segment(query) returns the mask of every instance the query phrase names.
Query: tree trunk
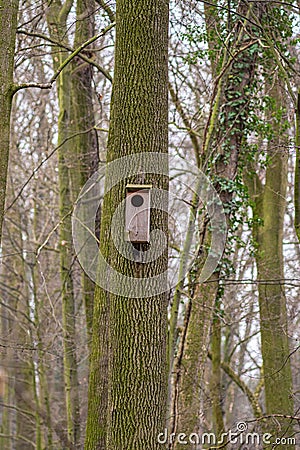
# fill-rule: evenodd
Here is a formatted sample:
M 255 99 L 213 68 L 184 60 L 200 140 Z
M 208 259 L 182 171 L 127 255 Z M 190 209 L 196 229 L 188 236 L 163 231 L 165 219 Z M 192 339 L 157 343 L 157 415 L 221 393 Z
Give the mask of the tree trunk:
M 60 229 L 60 269 L 62 292 L 62 312 L 64 352 L 64 370 L 66 405 L 68 436 L 70 441 L 76 445 L 80 443 L 80 410 L 76 347 L 75 303 L 73 282 L 74 254 L 72 243 L 72 228 L 71 224 L 72 198 L 70 175 L 76 156 L 74 142 L 69 138 L 72 134 L 72 121 L 73 115 L 71 99 L 71 66 L 67 65 L 60 74 L 57 83 L 57 90 L 59 106 L 58 129 L 58 146 L 60 146 L 58 155 L 59 181 L 59 208 L 61 224 Z M 66 21 L 73 2 L 66 1 L 63 5 L 59 0 L 55 0 L 48 9 L 47 19 L 50 36 L 63 43 L 67 27 Z M 53 53 L 53 67 L 55 71 L 67 56 L 66 52 L 56 47 Z
M 72 140 L 76 157 L 73 162 L 70 172 L 70 176 L 72 188 L 71 191 L 74 201 L 87 180 L 95 171 L 99 165 L 97 133 L 95 129 L 88 132 L 83 132 L 92 128 L 95 124 L 92 82 L 92 67 L 83 61 L 77 56 L 72 63 L 72 100 L 74 119 L 73 131 L 79 134 Z M 75 48 L 80 46 L 94 35 L 94 14 L 95 4 L 94 0 L 78 0 L 76 13 L 78 18 L 76 23 L 75 42 Z M 82 274 L 82 284 L 86 315 L 88 342 L 91 347 L 92 326 L 94 295 L 95 284 L 86 274 Z M 88 56 L 92 58 L 93 54 Z M 88 48 L 84 51 L 88 52 Z
M 287 184 L 288 137 L 280 125 L 287 119 L 284 113 L 279 121 L 275 116 L 272 117 L 273 137 L 268 146 L 268 154 L 271 162 L 267 165 L 265 187 L 257 179 L 250 190 L 255 202 L 255 209 L 254 213 L 263 219 L 263 225 L 255 227 L 254 231 L 258 247 L 256 257 L 258 276 L 261 339 L 265 392 L 266 414 L 278 414 L 293 415 L 293 402 L 291 366 L 289 355 L 289 346 L 285 290 L 284 286 L 281 282 L 284 278 L 284 263 L 282 246 Z M 278 426 L 272 420 L 268 425 L 267 431 L 276 437 L 287 436 L 293 436 L 293 431 L 290 421 L 286 419 L 276 419 Z M 275 101 L 275 111 L 281 111 L 284 104 L 285 91 L 278 78 L 270 94 Z M 278 450 L 295 450 L 295 445 L 277 445 Z
M 165 293 L 146 298 L 131 298 L 108 293 L 100 288 L 96 290 L 95 301 L 93 339 L 86 449 L 131 450 L 159 449 L 158 434 L 164 430 L 167 388 L 166 340 L 167 334 L 167 297 Z M 157 152 L 167 155 L 168 146 L 168 84 L 167 61 L 168 39 L 168 1 L 155 1 L 117 0 L 116 42 L 113 101 L 108 149 L 108 162 L 127 155 L 135 155 L 144 152 Z M 167 190 L 168 184 L 167 177 L 157 174 L 144 174 L 137 166 L 135 176 L 126 176 L 105 195 L 102 213 L 100 239 L 100 250 L 110 265 L 122 274 L 136 278 L 148 278 L 165 271 L 167 267 L 167 250 L 156 261 L 144 264 L 126 259 L 118 253 L 111 240 L 111 219 L 116 208 L 124 198 L 126 183 L 152 184 L 154 188 Z M 95 414 L 101 407 L 101 400 L 106 397 L 105 377 L 100 373 L 106 360 L 106 339 L 102 336 L 109 331 L 109 356 L 107 409 L 101 414 L 102 423 Z M 160 229 L 167 235 L 167 216 L 158 209 L 151 212 L 151 227 Z M 140 156 L 140 168 L 146 164 L 146 157 Z M 99 329 L 99 324 L 103 326 L 109 314 L 109 325 Z M 140 249 L 147 250 L 147 244 L 142 244 Z M 107 183 L 113 174 L 107 173 Z M 114 290 L 123 286 L 111 286 Z
M 16 32 L 17 28 L 18 0 L 1 0 L 0 15 L 0 33 L 1 37 L 0 46 L 0 84 L 1 88 L 0 93 L 0 243 L 1 245 L 2 228 L 4 213 L 7 173 L 9 153 L 10 133 L 10 120 L 13 90 L 13 81 L 14 59 Z
M 17 240 L 20 251 L 16 271 L 22 286 L 17 303 L 17 309 L 18 313 L 13 328 L 15 335 L 14 341 L 18 343 L 20 348 L 15 351 L 13 360 L 15 364 L 14 377 L 14 390 L 16 407 L 17 411 L 16 416 L 16 440 L 15 445 L 16 450 L 32 450 L 33 446 L 40 450 L 40 423 L 36 408 L 38 403 L 37 393 L 35 383 L 35 378 L 33 356 L 33 352 L 27 353 L 24 349 L 33 347 L 32 330 L 32 323 L 30 317 L 30 299 L 27 280 L 25 257 L 26 251 L 25 247 L 26 243 L 24 240 L 21 229 L 24 218 L 23 212 L 19 209 L 15 219 L 18 225 L 16 229 Z
M 251 89 L 255 73 L 256 56 L 257 52 L 250 49 L 241 50 L 252 41 L 246 29 L 247 19 L 243 23 L 239 23 L 235 28 L 235 37 L 234 44 L 228 53 L 224 50 L 223 68 L 229 62 L 233 54 L 237 53 L 228 67 L 228 71 L 223 73 L 221 101 L 222 107 L 218 113 L 218 123 L 214 130 L 214 153 L 215 163 L 214 176 L 216 188 L 225 207 L 229 210 L 233 194 L 232 186 L 237 174 L 239 157 L 246 131 L 245 127 L 247 115 L 250 107 Z M 179 393 L 177 402 L 178 406 L 173 408 L 174 416 L 174 423 L 173 432 L 183 430 L 188 435 L 193 432 L 200 433 L 200 401 L 205 363 L 207 359 L 214 308 L 219 288 L 219 268 L 209 279 L 207 283 L 203 285 L 196 283 L 186 332 L 184 354 L 177 389 Z M 218 363 L 219 355 L 213 355 L 214 363 L 214 380 L 221 378 L 221 367 Z M 218 416 L 218 425 L 215 431 L 217 435 L 223 427 L 219 409 L 214 401 L 215 412 Z M 244 16 L 248 15 L 248 5 L 242 4 L 238 12 Z M 204 230 L 205 245 L 209 247 L 209 234 L 205 225 Z M 228 226 L 230 227 L 230 211 L 227 215 Z M 221 398 L 221 392 L 215 392 L 215 397 Z M 194 448 L 193 444 L 187 444 L 187 450 Z M 221 388 L 218 382 L 214 388 Z M 208 149 L 209 140 L 204 146 Z
M 294 194 L 295 216 L 294 223 L 297 236 L 300 242 L 300 89 L 297 96 L 296 117 L 296 134 L 295 138 L 296 154 L 295 171 L 294 190 Z
M 211 344 L 212 366 L 210 382 L 210 394 L 212 406 L 212 419 L 213 429 L 218 439 L 225 430 L 223 416 L 223 410 L 222 406 L 224 393 L 222 390 L 222 381 L 221 358 L 221 338 L 222 336 L 221 327 L 220 313 L 219 309 L 220 303 L 217 299 L 215 307 L 215 312 L 212 323 L 211 338 Z

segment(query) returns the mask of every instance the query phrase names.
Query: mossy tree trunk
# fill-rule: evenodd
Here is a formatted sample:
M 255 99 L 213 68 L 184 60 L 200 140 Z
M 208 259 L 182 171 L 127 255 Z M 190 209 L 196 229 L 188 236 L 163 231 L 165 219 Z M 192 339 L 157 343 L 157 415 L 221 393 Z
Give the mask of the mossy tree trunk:
M 228 54 L 224 50 L 223 68 L 227 64 L 233 53 L 237 54 L 223 75 L 220 98 L 222 109 L 218 113 L 216 123 L 208 126 L 214 125 L 214 132 L 212 136 L 215 165 L 214 172 L 215 186 L 226 209 L 227 223 L 230 228 L 231 211 L 230 207 L 233 196 L 232 186 L 237 175 L 239 159 L 246 132 L 246 119 L 250 108 L 251 90 L 255 74 L 257 52 L 250 48 L 242 49 L 252 42 L 251 31 L 247 29 L 247 19 L 243 23 L 239 22 L 235 28 L 235 38 Z M 173 431 L 178 432 L 182 429 L 188 435 L 193 432 L 200 433 L 200 416 L 201 394 L 205 366 L 210 340 L 211 325 L 213 321 L 215 304 L 219 304 L 219 278 L 220 272 L 218 268 L 205 284 L 197 284 L 197 277 L 186 329 L 183 355 L 178 382 L 177 406 L 173 408 L 174 419 Z M 224 429 L 223 414 L 220 402 L 222 397 L 221 386 L 220 331 L 219 311 L 215 311 L 215 323 L 213 328 L 212 345 L 212 352 L 213 370 L 212 385 L 214 390 L 213 401 L 213 422 L 215 427 L 214 431 L 217 436 Z M 203 229 L 203 256 L 206 255 L 205 246 L 209 246 L 209 235 L 207 224 Z M 248 13 L 248 5 L 240 5 L 239 13 L 245 18 Z M 208 31 L 213 36 L 210 23 L 208 22 Z M 186 449 L 194 448 L 193 444 L 187 444 Z M 201 259 L 198 267 L 201 272 Z M 217 71 L 215 63 L 212 68 Z
M 92 129 L 95 124 L 92 81 L 92 67 L 77 56 L 72 63 L 72 100 L 74 119 L 73 130 L 79 134 L 73 140 L 76 157 L 74 160 L 70 176 L 72 187 L 72 191 L 73 201 L 75 201 L 81 189 L 89 177 L 94 173 L 98 166 L 98 143 L 96 130 Z M 74 43 L 76 48 L 91 38 L 94 34 L 94 20 L 95 4 L 94 0 L 78 0 L 76 14 L 78 18 L 76 25 L 75 39 Z M 93 311 L 94 291 L 95 287 L 94 283 L 87 275 L 83 274 L 82 279 L 83 294 L 85 304 L 88 341 L 89 345 L 91 344 Z M 88 47 L 84 53 L 89 53 Z M 88 55 L 91 59 L 94 53 Z
M 208 284 L 198 286 L 191 304 L 191 310 L 187 325 L 187 334 L 185 340 L 183 358 L 180 369 L 180 377 L 178 381 L 177 392 L 177 405 L 173 406 L 174 422 L 174 428 L 170 431 L 178 433 L 181 429 L 188 435 L 195 432 L 200 433 L 200 416 L 201 392 L 203 384 L 204 370 L 206 363 L 209 346 L 211 325 L 213 316 L 214 304 L 218 290 L 218 273 L 211 276 Z M 194 448 L 194 444 L 188 443 L 186 447 L 190 450 Z
M 40 450 L 40 425 L 39 418 L 36 413 L 37 402 L 35 386 L 35 378 L 33 356 L 33 352 L 27 353 L 25 348 L 32 348 L 33 344 L 32 337 L 32 322 L 30 316 L 30 299 L 28 290 L 25 257 L 25 242 L 22 233 L 22 223 L 24 223 L 24 213 L 19 209 L 14 216 L 17 225 L 15 228 L 15 237 L 20 253 L 19 257 L 16 263 L 16 271 L 20 288 L 15 304 L 17 313 L 12 324 L 12 342 L 16 342 L 20 345 L 12 354 L 13 377 L 14 381 L 13 385 L 14 399 L 16 410 L 16 429 L 15 446 L 16 450 L 32 450 L 33 446 Z
M 300 242 L 300 89 L 297 96 L 296 117 L 296 134 L 295 138 L 296 152 L 295 172 L 294 189 L 294 194 L 295 216 L 294 223 L 297 236 Z
M 117 296 L 97 287 L 95 295 L 95 305 L 93 321 L 93 343 L 90 374 L 88 418 L 85 449 L 130 450 L 159 449 L 157 436 L 164 429 L 166 420 L 167 372 L 166 343 L 167 333 L 167 297 L 165 293 L 147 298 L 132 298 Z M 108 148 L 108 160 L 112 161 L 123 156 L 145 152 L 168 153 L 168 83 L 167 62 L 168 40 L 168 1 L 128 0 L 118 0 L 116 18 L 116 40 L 113 100 Z M 126 182 L 150 184 L 159 189 L 168 189 L 168 177 L 157 174 L 139 174 L 138 167 L 136 175 L 124 178 L 106 194 L 101 214 L 100 249 L 109 264 L 125 275 L 135 277 L 149 277 L 167 270 L 167 251 L 163 253 L 156 261 L 144 264 L 126 259 L 118 253 L 111 240 L 111 219 L 116 208 L 124 198 Z M 151 216 L 151 225 L 167 234 L 167 220 L 164 212 L 153 210 Z M 142 168 L 144 163 L 142 156 L 140 162 Z
M 7 173 L 9 153 L 10 133 L 10 121 L 13 90 L 13 81 L 14 59 L 16 32 L 17 28 L 18 0 L 0 0 L 0 33 L 1 37 L 0 44 L 0 106 L 0 242 L 1 244 L 2 228 L 5 202 L 6 188 Z
M 258 245 L 256 259 L 258 278 L 261 342 L 265 396 L 266 414 L 272 414 L 293 415 L 293 389 L 290 358 L 285 291 L 284 284 L 280 281 L 284 279 L 283 236 L 284 219 L 286 204 L 286 194 L 288 170 L 287 164 L 288 156 L 288 136 L 284 128 L 287 119 L 284 108 L 285 102 L 285 91 L 281 80 L 277 78 L 268 94 L 274 99 L 274 112 L 269 114 L 272 124 L 273 136 L 268 145 L 268 153 L 269 161 L 266 171 L 265 185 L 262 184 L 258 176 L 251 178 L 248 174 L 247 179 L 249 190 L 254 203 L 254 215 L 261 218 L 264 223 L 260 226 L 256 224 L 254 230 L 254 236 Z M 276 421 L 271 421 L 266 425 L 267 431 L 275 437 L 288 436 L 293 436 L 293 429 L 290 420 L 277 418 Z M 286 449 L 295 450 L 295 445 L 286 444 L 275 446 L 280 450 Z
M 222 389 L 222 371 L 221 367 L 222 355 L 222 326 L 220 316 L 220 302 L 217 298 L 215 306 L 215 311 L 211 328 L 211 356 L 212 354 L 211 362 L 212 366 L 211 370 L 210 387 L 209 385 L 212 410 L 212 421 L 213 429 L 218 439 L 225 430 L 223 416 L 224 412 L 222 406 L 224 398 L 224 393 Z
M 57 83 L 57 90 L 59 107 L 58 128 L 58 146 L 60 146 L 58 155 L 59 181 L 59 207 L 61 224 L 60 229 L 60 267 L 62 298 L 62 312 L 64 352 L 64 370 L 66 405 L 68 436 L 70 441 L 76 445 L 80 443 L 80 409 L 76 346 L 76 339 L 75 304 L 73 280 L 74 260 L 74 253 L 72 245 L 72 228 L 71 224 L 72 200 L 70 173 L 77 157 L 74 143 L 70 137 L 72 133 L 72 123 L 73 115 L 71 97 L 71 66 L 67 65 L 60 74 Z M 67 27 L 67 18 L 73 3 L 73 0 L 67 0 L 62 4 L 60 0 L 56 0 L 49 5 L 47 13 L 47 19 L 50 36 L 63 43 L 66 35 Z M 53 52 L 53 66 L 55 72 L 68 55 L 62 48 L 56 47 Z

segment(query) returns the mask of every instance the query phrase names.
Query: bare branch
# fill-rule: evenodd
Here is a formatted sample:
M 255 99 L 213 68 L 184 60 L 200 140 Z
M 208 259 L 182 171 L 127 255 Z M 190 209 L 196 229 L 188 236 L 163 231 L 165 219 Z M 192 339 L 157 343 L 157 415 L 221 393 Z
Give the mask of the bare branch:
M 69 51 L 73 53 L 75 50 L 71 47 L 61 42 L 41 33 L 31 32 L 22 29 L 17 32 L 19 34 L 28 35 L 26 36 L 36 37 L 47 41 L 57 46 Z M 101 66 L 91 58 L 89 58 L 85 55 L 83 53 L 79 53 L 78 56 L 79 57 L 84 61 L 98 69 L 100 73 L 101 73 L 111 82 L 112 82 L 112 78 L 110 74 Z
M 109 4 L 104 1 L 106 0 L 96 0 L 96 1 L 102 8 L 107 14 L 111 22 L 114 22 L 115 20 L 115 15 L 111 8 L 110 8 Z
M 115 23 L 112 23 L 98 34 L 94 36 L 80 46 L 67 57 L 60 66 L 49 82 L 45 84 L 36 83 L 32 83 L 16 85 L 13 87 L 12 92 L 13 95 L 21 89 L 33 87 L 43 89 L 50 89 L 62 71 L 73 59 L 76 56 L 86 47 L 101 37 L 102 37 L 111 29 L 115 26 Z M 101 72 L 105 75 L 107 79 L 112 82 L 112 76 L 101 67 Z

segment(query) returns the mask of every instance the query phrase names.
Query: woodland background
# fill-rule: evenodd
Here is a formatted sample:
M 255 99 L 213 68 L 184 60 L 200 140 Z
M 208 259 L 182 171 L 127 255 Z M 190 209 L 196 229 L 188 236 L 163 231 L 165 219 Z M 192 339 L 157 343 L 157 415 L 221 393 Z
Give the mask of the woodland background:
M 166 1 L 150 0 L 107 1 L 81 0 L 22 1 L 0 0 L 0 84 L 0 215 L 2 226 L 0 281 L 1 332 L 0 337 L 0 449 L 161 449 L 156 436 L 168 426 L 169 433 L 214 433 L 218 437 L 244 420 L 250 432 L 267 432 L 286 441 L 264 448 L 295 449 L 299 441 L 300 399 L 299 306 L 300 221 L 299 136 L 300 107 L 299 86 L 299 2 L 226 0 L 205 2 L 193 0 L 170 1 L 169 18 Z M 142 61 L 164 61 L 169 50 L 168 79 L 162 74 L 151 94 L 162 100 L 161 112 L 168 116 L 169 154 L 198 166 L 211 180 L 222 200 L 227 220 L 228 232 L 226 248 L 218 268 L 205 283 L 197 282 L 211 242 L 209 222 L 204 210 L 188 198 L 196 217 L 194 242 L 189 244 L 189 236 L 184 236 L 185 247 L 178 247 L 176 229 L 170 228 L 169 245 L 178 264 L 183 267 L 190 251 L 198 254 L 186 277 L 166 294 L 165 321 L 157 319 L 151 300 L 133 304 L 132 310 L 117 307 L 108 315 L 105 301 L 109 298 L 85 275 L 76 258 L 72 242 L 71 214 L 81 188 L 99 165 L 119 154 L 106 154 L 113 78 L 118 93 L 122 72 L 130 74 L 132 86 L 123 84 L 137 102 L 153 82 Z M 134 347 L 142 321 L 134 328 L 131 322 L 140 307 L 147 318 L 146 348 Z M 119 27 L 119 47 L 138 55 L 137 59 L 114 65 L 115 27 Z M 146 388 L 139 390 L 135 377 L 138 366 L 152 355 L 154 361 L 141 372 Z M 114 114 L 133 118 L 115 94 Z M 162 40 L 151 45 L 150 31 L 157 25 L 163 29 Z M 150 113 L 146 107 L 140 118 L 146 125 L 151 114 L 160 123 L 159 107 Z M 128 134 L 143 134 L 134 118 L 127 128 Z M 227 448 L 262 448 L 262 443 L 249 445 L 224 443 Z M 159 345 L 155 333 L 158 328 L 167 330 Z M 110 350 L 117 362 L 108 371 Z M 167 445 L 169 449 L 183 447 L 175 441 Z M 182 448 L 203 448 L 189 443 Z M 103 247 L 106 233 L 99 234 Z M 161 134 L 162 146 L 166 146 L 165 135 Z M 168 50 L 165 44 L 169 26 Z M 119 395 L 121 406 L 115 407 Z M 168 92 L 169 106 L 164 100 Z

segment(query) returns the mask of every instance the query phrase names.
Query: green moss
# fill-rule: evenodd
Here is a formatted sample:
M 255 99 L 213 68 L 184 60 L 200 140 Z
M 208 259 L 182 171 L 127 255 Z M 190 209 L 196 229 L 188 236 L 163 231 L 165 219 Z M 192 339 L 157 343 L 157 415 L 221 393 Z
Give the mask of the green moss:
M 259 285 L 259 296 L 261 339 L 265 392 L 266 414 L 280 414 L 293 415 L 292 381 L 287 324 L 286 300 L 284 286 L 279 282 L 277 283 L 273 280 L 283 280 L 284 274 L 283 247 L 282 249 L 284 218 L 286 203 L 287 171 L 287 154 L 285 150 L 288 137 L 281 129 L 278 123 L 274 124 L 273 138 L 269 143 L 269 151 L 270 161 L 267 167 L 265 185 L 261 190 L 260 195 L 256 196 L 254 190 L 255 211 L 262 219 L 262 225 L 256 225 L 254 229 L 258 247 L 256 257 Z M 280 436 L 284 429 L 289 437 L 293 433 L 292 426 L 286 419 L 278 419 L 278 427 L 274 426 L 274 420 L 266 424 L 266 430 L 274 436 Z M 284 94 L 280 89 L 279 84 L 275 83 L 272 94 L 275 102 L 274 107 L 281 107 Z M 277 446 L 284 449 L 294 450 L 295 445 Z
M 122 450 L 126 448 L 134 450 L 158 449 L 157 436 L 165 426 L 167 383 L 166 353 L 167 307 L 166 294 L 147 299 L 122 298 L 96 288 L 93 322 L 93 337 L 89 391 L 89 405 L 85 449 Z M 168 2 L 140 0 L 117 0 L 115 67 L 114 71 L 113 102 L 111 113 L 107 160 L 111 161 L 130 154 L 154 151 L 167 153 L 168 116 L 167 93 L 168 80 L 167 65 L 168 33 Z M 112 215 L 123 198 L 126 182 L 145 183 L 151 182 L 155 187 L 167 189 L 168 181 L 160 175 L 146 175 L 142 181 L 138 175 L 129 180 L 124 179 L 120 185 L 112 189 L 105 197 L 102 209 L 100 240 L 101 251 L 106 260 L 121 273 L 130 276 L 150 276 L 166 268 L 168 262 L 166 253 L 157 262 L 142 265 L 128 260 L 120 255 L 110 241 L 110 226 Z M 163 215 L 158 211 L 152 219 L 167 235 L 167 225 Z

